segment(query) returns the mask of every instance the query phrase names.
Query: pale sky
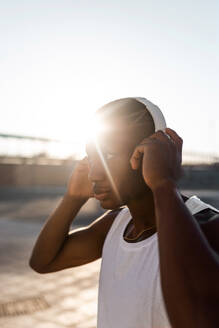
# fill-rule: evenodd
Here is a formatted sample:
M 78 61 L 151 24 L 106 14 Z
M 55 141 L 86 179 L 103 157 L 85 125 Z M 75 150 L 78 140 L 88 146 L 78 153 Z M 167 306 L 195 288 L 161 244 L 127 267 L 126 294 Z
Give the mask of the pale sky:
M 94 0 L 83 1 L 13 0 L 0 0 L 0 96 L 1 122 L 0 133 L 21 134 L 80 142 L 89 124 L 92 113 L 102 105 L 114 99 L 134 96 L 145 97 L 159 106 L 165 115 L 168 126 L 176 130 L 184 140 L 184 150 L 219 153 L 219 1 L 215 0 L 172 1 L 168 0 L 133 1 L 123 0 L 98 1 Z

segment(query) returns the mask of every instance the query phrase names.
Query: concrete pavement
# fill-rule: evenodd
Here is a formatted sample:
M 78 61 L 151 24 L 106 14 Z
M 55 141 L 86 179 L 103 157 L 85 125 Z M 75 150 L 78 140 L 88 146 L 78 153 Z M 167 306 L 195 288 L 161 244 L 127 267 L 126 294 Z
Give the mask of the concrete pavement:
M 41 275 L 36 273 L 28 267 L 28 261 L 36 235 L 40 232 L 41 224 L 35 223 L 28 224 L 23 222 L 5 219 L 0 219 L 0 226 L 1 235 L 0 240 L 0 260 L 1 282 L 0 305 L 0 328 L 28 328 L 32 327 L 41 328 L 75 327 L 80 328 L 96 328 L 97 299 L 97 290 L 100 264 L 100 260 L 94 262 L 83 266 L 58 272 Z
M 61 193 L 37 193 L 35 191 L 31 197 L 31 192 L 25 193 L 20 192 L 16 197 L 16 192 L 10 193 L 4 197 L 0 198 L 0 285 L 1 289 L 0 298 L 0 327 L 3 328 L 59 328 L 63 327 L 74 328 L 96 328 L 97 301 L 98 284 L 100 265 L 101 261 L 99 260 L 84 266 L 65 270 L 55 273 L 41 275 L 36 273 L 28 267 L 28 263 L 29 257 L 35 241 L 45 219 L 57 205 L 61 197 Z M 94 202 L 86 205 L 78 219 L 73 222 L 73 228 L 77 228 L 81 225 L 87 225 L 87 218 L 90 214 L 94 218 L 98 215 L 99 211 Z M 189 190 L 184 193 L 188 196 L 194 194 L 213 205 L 219 207 L 219 195 L 218 191 L 210 191 L 206 190 L 198 191 L 193 191 Z

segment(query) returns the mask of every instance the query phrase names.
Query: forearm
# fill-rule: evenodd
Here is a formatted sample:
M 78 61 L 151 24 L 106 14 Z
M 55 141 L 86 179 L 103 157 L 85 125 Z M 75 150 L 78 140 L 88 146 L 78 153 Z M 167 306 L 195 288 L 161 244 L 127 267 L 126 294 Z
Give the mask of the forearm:
M 155 211 L 158 229 L 160 263 L 162 286 L 167 308 L 172 315 L 174 321 L 179 316 L 181 324 L 185 318 L 194 318 L 194 300 L 197 305 L 197 297 L 204 295 L 213 290 L 216 277 L 219 271 L 218 260 L 215 254 L 210 247 L 199 226 L 185 205 L 181 197 L 174 184 L 168 182 L 162 184 L 153 191 L 155 206 Z M 180 299 L 180 304 L 176 301 Z
M 56 256 L 61 248 L 68 234 L 70 226 L 77 214 L 80 209 L 86 201 L 85 199 L 77 199 L 72 196 L 66 194 L 62 199 L 58 206 L 51 216 L 50 216 L 42 229 L 34 246 L 30 260 L 30 266 L 35 269 L 44 267 L 50 263 Z

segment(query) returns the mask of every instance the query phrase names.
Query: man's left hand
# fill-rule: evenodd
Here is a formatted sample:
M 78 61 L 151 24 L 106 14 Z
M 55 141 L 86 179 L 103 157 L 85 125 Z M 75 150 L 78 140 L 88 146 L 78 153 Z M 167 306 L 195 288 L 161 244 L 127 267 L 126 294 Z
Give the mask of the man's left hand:
M 175 131 L 169 128 L 166 128 L 164 133 L 163 131 L 158 131 L 149 137 L 142 140 L 142 141 L 135 149 L 130 160 L 131 165 L 133 169 L 138 169 L 142 161 L 142 172 L 145 182 L 152 190 L 161 184 L 166 181 L 171 181 L 175 184 L 181 175 L 182 148 L 183 140 L 179 137 Z

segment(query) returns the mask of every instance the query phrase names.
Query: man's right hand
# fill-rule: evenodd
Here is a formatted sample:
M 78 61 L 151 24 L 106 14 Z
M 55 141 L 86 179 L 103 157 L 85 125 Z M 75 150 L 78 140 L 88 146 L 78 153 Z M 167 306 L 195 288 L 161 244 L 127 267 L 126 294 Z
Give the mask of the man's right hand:
M 87 201 L 90 197 L 94 197 L 93 196 L 92 184 L 88 178 L 89 168 L 88 160 L 86 156 L 85 158 L 80 161 L 77 164 L 70 179 L 69 180 L 67 190 L 67 195 L 75 198 L 80 200 Z

